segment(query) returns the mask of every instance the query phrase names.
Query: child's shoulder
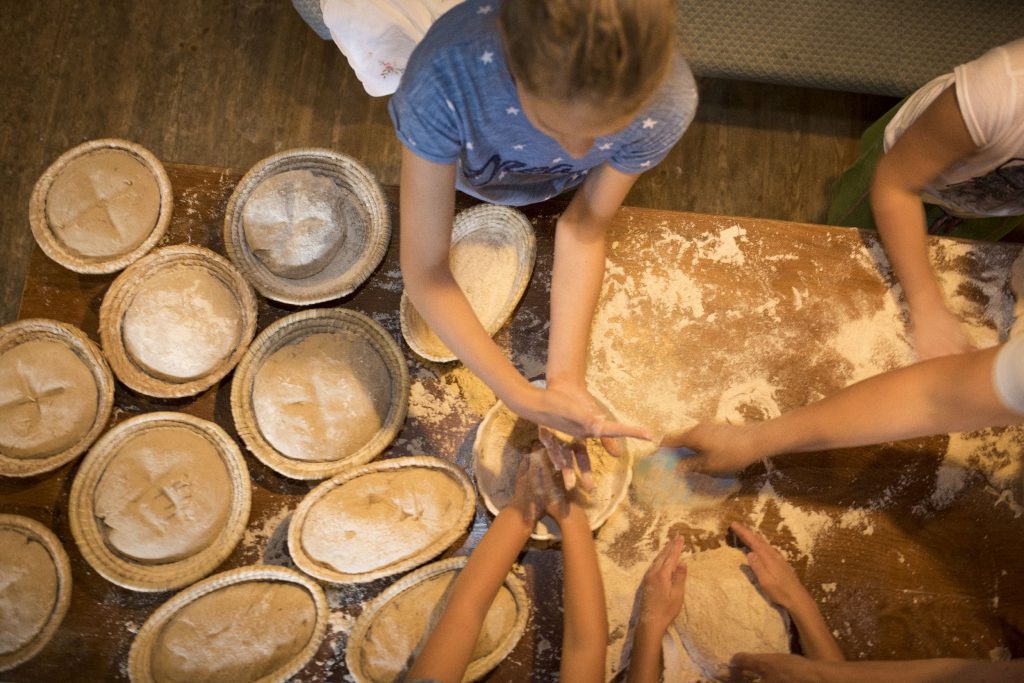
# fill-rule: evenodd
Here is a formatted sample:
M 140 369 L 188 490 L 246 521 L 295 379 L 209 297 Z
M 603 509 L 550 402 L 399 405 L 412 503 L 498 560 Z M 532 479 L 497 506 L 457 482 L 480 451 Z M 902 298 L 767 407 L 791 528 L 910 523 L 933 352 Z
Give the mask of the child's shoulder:
M 423 39 L 417 47 L 415 52 L 425 55 L 440 53 L 456 54 L 481 40 L 493 40 L 498 37 L 497 16 L 500 4 L 497 0 L 467 0 L 454 6 L 435 21 L 428 30 Z

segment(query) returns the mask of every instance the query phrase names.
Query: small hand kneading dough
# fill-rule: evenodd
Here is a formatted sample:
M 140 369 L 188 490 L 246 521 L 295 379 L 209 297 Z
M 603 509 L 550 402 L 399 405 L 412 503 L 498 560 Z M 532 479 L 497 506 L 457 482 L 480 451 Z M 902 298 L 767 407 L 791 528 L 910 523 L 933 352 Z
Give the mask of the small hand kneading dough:
M 364 673 L 375 683 L 383 683 L 399 680 L 400 674 L 408 668 L 410 657 L 421 645 L 443 611 L 447 590 L 458 572 L 449 571 L 428 578 L 403 592 L 382 607 L 368 630 L 365 643 L 360 654 Z M 485 657 L 496 649 L 515 624 L 517 609 L 514 597 L 503 584 L 488 611 L 470 658 L 470 663 Z
M 308 592 L 300 586 L 282 582 L 250 581 L 221 588 L 199 598 L 180 609 L 162 628 L 153 649 L 151 660 L 153 678 L 162 683 L 217 683 L 223 681 L 255 681 L 271 674 L 299 654 L 312 637 L 316 621 L 315 603 Z
M 57 174 L 46 195 L 46 216 L 53 232 L 65 246 L 83 256 L 103 258 L 128 253 L 143 243 L 155 227 L 159 216 L 161 200 L 160 188 L 152 171 L 132 154 L 124 150 L 103 149 L 74 158 Z
M 57 599 L 57 573 L 54 561 L 47 549 L 37 541 L 14 529 L 0 529 L 0 656 L 12 653 L 27 645 L 45 626 L 51 615 Z
M 379 354 L 367 341 L 342 334 L 323 333 L 312 335 L 274 351 L 258 370 L 253 383 L 252 398 L 255 417 L 261 433 L 276 450 L 290 458 L 306 461 L 333 461 L 341 459 L 359 450 L 379 431 L 390 408 L 390 374 Z
M 158 273 L 143 283 L 126 310 L 122 328 L 125 347 L 133 360 L 152 376 L 171 381 L 186 381 L 198 378 L 212 371 L 238 348 L 242 330 L 242 312 L 236 296 L 218 279 L 205 268 L 171 268 Z
M 746 564 L 745 554 L 740 549 L 724 546 L 713 550 L 699 553 L 687 560 L 686 598 L 675 624 L 684 645 L 691 658 L 710 679 L 729 681 L 729 664 L 735 653 L 789 653 L 788 614 L 768 600 L 753 582 L 753 573 Z
M 101 522 L 107 544 L 115 551 L 137 561 L 153 563 L 171 562 L 194 555 L 209 546 L 224 527 L 231 505 L 231 483 L 228 471 L 216 448 L 207 440 L 185 428 L 168 427 L 144 431 L 123 444 L 107 465 L 94 491 L 94 513 Z
M 242 218 L 246 241 L 256 257 L 274 274 L 290 279 L 300 279 L 310 277 L 322 271 L 340 250 L 345 240 L 344 209 L 345 195 L 331 179 L 305 170 L 294 170 L 276 174 L 260 182 L 254 189 L 245 203 Z
M 90 370 L 77 354 L 66 346 L 53 341 L 33 340 L 16 346 L 0 355 L 0 453 L 8 457 L 26 459 L 47 457 L 62 452 L 76 443 L 91 429 L 98 411 L 98 387 Z
M 393 564 L 422 550 L 448 531 L 460 516 L 465 497 L 462 485 L 443 472 L 427 468 L 405 468 L 388 472 L 377 472 L 358 477 L 342 484 L 327 494 L 308 511 L 301 537 L 302 548 L 316 561 L 328 565 L 340 572 L 354 574 L 369 572 Z

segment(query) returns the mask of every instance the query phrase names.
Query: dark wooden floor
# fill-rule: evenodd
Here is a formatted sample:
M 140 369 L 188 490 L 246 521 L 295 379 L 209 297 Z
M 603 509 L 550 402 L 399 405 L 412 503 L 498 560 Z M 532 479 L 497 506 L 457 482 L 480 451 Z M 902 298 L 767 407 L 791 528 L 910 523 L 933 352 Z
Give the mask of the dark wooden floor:
M 39 0 L 0 2 L 0 86 L 4 90 L 0 106 L 0 324 L 15 319 L 32 243 L 27 217 L 28 198 L 36 178 L 63 150 L 91 138 L 122 137 L 141 143 L 163 160 L 244 169 L 273 152 L 300 146 L 323 146 L 340 150 L 364 162 L 385 185 L 398 183 L 399 146 L 392 133 L 384 99 L 368 98 L 335 45 L 318 39 L 285 0 L 210 2 L 206 0 L 107 0 L 100 2 Z M 626 202 L 638 206 L 816 222 L 824 218 L 829 183 L 855 156 L 856 140 L 863 128 L 893 103 L 889 98 L 729 81 L 700 80 L 701 102 L 696 122 L 664 163 L 644 176 Z

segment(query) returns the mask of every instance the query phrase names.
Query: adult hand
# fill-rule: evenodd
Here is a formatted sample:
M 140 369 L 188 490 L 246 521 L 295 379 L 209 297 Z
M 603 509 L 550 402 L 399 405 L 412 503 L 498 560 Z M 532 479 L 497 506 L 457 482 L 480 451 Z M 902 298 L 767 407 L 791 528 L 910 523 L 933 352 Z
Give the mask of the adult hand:
M 781 554 L 760 535 L 737 522 L 733 522 L 730 527 L 749 549 L 747 560 L 765 594 L 774 602 L 791 611 L 799 605 L 806 605 L 808 600 L 814 602 L 793 569 Z
M 662 441 L 662 446 L 674 448 L 684 447 L 696 451 L 698 455 L 687 460 L 687 469 L 714 474 L 734 473 L 759 460 L 764 454 L 763 450 L 753 437 L 754 425 L 736 425 L 714 422 L 703 422 L 682 432 L 666 435 Z
M 683 537 L 677 536 L 664 546 L 652 562 L 643 579 L 638 627 L 649 629 L 660 638 L 678 614 L 683 604 L 685 588 L 686 566 L 682 562 L 680 556 L 683 546 Z
M 755 680 L 761 683 L 818 683 L 822 680 L 819 673 L 824 665 L 801 656 L 789 654 L 758 654 L 738 653 L 732 658 L 731 677 L 733 681 L 744 681 Z
M 938 309 L 913 315 L 912 335 L 915 349 L 920 360 L 927 360 L 933 358 L 964 353 L 976 350 L 959 319 L 943 306 Z

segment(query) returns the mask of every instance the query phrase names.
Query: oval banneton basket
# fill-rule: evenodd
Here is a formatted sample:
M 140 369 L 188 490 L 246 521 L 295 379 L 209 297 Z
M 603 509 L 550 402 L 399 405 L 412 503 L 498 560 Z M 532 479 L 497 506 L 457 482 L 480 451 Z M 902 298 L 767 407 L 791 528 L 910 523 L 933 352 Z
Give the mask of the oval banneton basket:
M 120 139 L 100 139 L 87 142 L 70 149 L 53 162 L 37 181 L 30 198 L 29 215 L 31 229 L 39 246 L 48 257 L 65 267 L 78 273 L 103 274 L 119 271 L 140 258 L 153 248 L 164 235 L 171 219 L 173 208 L 173 199 L 170 181 L 162 164 L 150 151 L 135 143 Z M 73 162 L 78 162 L 92 154 L 109 150 L 120 151 L 141 164 L 152 173 L 159 195 L 159 207 L 156 220 L 150 231 L 141 242 L 123 252 L 100 256 L 91 256 L 84 254 L 65 243 L 54 229 L 47 214 L 47 203 L 50 191 L 56 179 Z M 118 201 L 117 195 L 104 195 L 97 197 L 105 202 Z M 107 209 L 110 222 L 115 221 Z
M 247 467 L 238 445 L 216 424 L 184 413 L 154 412 L 133 417 L 119 424 L 104 435 L 89 452 L 75 476 L 69 500 L 69 518 L 71 531 L 77 545 L 88 563 L 107 580 L 129 589 L 142 592 L 158 592 L 176 589 L 194 582 L 211 572 L 229 556 L 244 534 L 251 507 L 251 486 Z M 122 448 L 148 430 L 182 429 L 205 440 L 213 446 L 225 466 L 232 490 L 224 492 L 231 500 L 224 526 L 207 546 L 195 554 L 178 560 L 160 563 L 149 563 L 126 557 L 107 544 L 101 520 L 96 515 L 94 498 L 96 490 L 109 465 Z
M 24 535 L 28 541 L 39 543 L 49 555 L 52 560 L 56 577 L 56 595 L 49 616 L 31 639 L 20 647 L 10 652 L 0 654 L 0 672 L 9 670 L 29 660 L 38 654 L 52 638 L 65 616 L 69 607 L 72 587 L 72 578 L 68 556 L 55 534 L 39 522 L 19 515 L 7 514 L 0 514 L 0 529 L 10 530 Z M 0 557 L 0 568 L 4 563 L 4 558 Z
M 288 532 L 289 553 L 299 568 L 318 579 L 339 584 L 362 583 L 410 570 L 437 556 L 463 536 L 475 513 L 476 503 L 475 489 L 466 474 L 456 465 L 432 456 L 412 456 L 383 460 L 348 469 L 317 486 L 301 501 L 294 514 Z M 380 565 L 356 572 L 342 571 L 307 548 L 303 540 L 307 525 L 311 523 L 312 511 L 329 496 L 336 499 L 339 494 L 344 495 L 346 503 L 363 502 L 345 491 L 346 486 L 362 478 L 396 474 L 411 477 L 416 488 L 411 493 L 418 512 L 423 515 L 430 506 L 422 502 L 432 496 L 452 505 L 451 511 L 445 510 L 443 517 L 436 518 L 432 515 L 420 523 L 417 531 L 430 532 L 410 546 L 405 544 L 390 550 L 391 559 Z M 386 499 L 382 506 L 380 498 L 399 494 L 390 487 L 391 481 L 380 481 L 378 489 L 361 493 L 369 505 L 369 498 L 384 513 L 376 523 L 362 515 L 358 521 L 364 533 L 345 541 L 345 546 L 360 546 L 354 553 L 378 552 L 396 541 L 394 521 L 385 518 L 386 512 L 404 509 L 403 500 Z M 451 489 L 458 488 L 462 497 L 461 504 L 446 497 L 448 490 L 442 490 L 425 477 L 431 473 L 441 473 Z M 329 528 L 340 536 L 355 526 L 342 518 Z
M 132 683 L 156 683 L 152 663 L 163 630 L 183 608 L 221 589 L 249 582 L 273 584 L 286 583 L 298 586 L 307 592 L 315 610 L 315 623 L 308 641 L 286 662 L 258 679 L 259 683 L 282 683 L 302 669 L 315 654 L 325 636 L 329 611 L 325 595 L 321 587 L 311 579 L 294 570 L 279 566 L 256 565 L 242 567 L 217 574 L 195 584 L 179 593 L 163 604 L 146 620 L 133 641 L 128 657 L 128 673 Z M 274 630 L 275 623 L 265 623 L 266 630 Z M 244 621 L 247 614 L 238 614 L 239 621 Z M 230 646 L 238 646 L 238 642 L 231 642 Z
M 194 395 L 211 387 L 231 371 L 244 354 L 256 331 L 257 317 L 257 298 L 248 282 L 228 260 L 205 248 L 191 245 L 173 245 L 156 250 L 128 268 L 115 279 L 105 295 L 100 308 L 99 329 L 103 350 L 119 380 L 136 392 L 159 398 L 179 398 Z M 136 295 L 148 280 L 159 274 L 171 272 L 176 269 L 193 269 L 211 276 L 233 295 L 237 303 L 240 322 L 237 344 L 231 347 L 231 353 L 219 361 L 200 377 L 179 381 L 155 375 L 133 359 L 124 339 L 124 319 Z
M 98 347 L 80 329 L 69 324 L 47 319 L 25 319 L 0 327 L 0 358 L 6 352 L 24 343 L 32 341 L 50 341 L 66 346 L 82 361 L 93 377 L 96 386 L 97 410 L 91 426 L 71 445 L 59 452 L 37 458 L 16 457 L 0 448 L 0 476 L 28 477 L 54 470 L 81 455 L 99 436 L 109 421 L 113 406 L 114 388 L 114 379 L 106 360 Z M 0 419 L 9 419 L 2 416 L 14 406 L 0 407 Z M 47 393 L 48 387 L 29 388 L 33 391 Z M 29 397 L 36 403 L 45 397 L 35 395 Z
M 385 256 L 391 237 L 390 213 L 381 186 L 365 167 L 351 157 L 326 149 L 311 148 L 288 150 L 264 159 L 250 169 L 235 188 L 227 204 L 223 233 L 225 248 L 229 257 L 260 293 L 272 300 L 288 304 L 309 305 L 339 298 L 351 293 L 370 276 Z M 243 213 L 249 197 L 260 183 L 279 172 L 305 170 L 332 180 L 346 198 L 346 234 L 342 247 L 321 271 L 308 277 L 293 279 L 274 274 L 254 253 L 247 242 L 243 222 Z
M 231 386 L 231 407 L 236 428 L 249 450 L 266 465 L 288 477 L 307 480 L 331 477 L 347 467 L 364 464 L 379 455 L 395 437 L 403 426 L 408 409 L 409 377 L 405 359 L 395 340 L 378 324 L 364 314 L 346 309 L 312 309 L 295 313 L 280 319 L 263 330 L 253 342 L 236 369 Z M 376 354 L 388 373 L 386 386 L 367 386 L 367 392 L 388 392 L 389 407 L 374 435 L 358 449 L 327 460 L 304 460 L 288 456 L 273 445 L 261 430 L 254 406 L 253 391 L 259 372 L 266 361 L 278 351 L 318 334 L 336 334 L 348 341 L 358 341 Z
M 438 607 L 417 603 L 421 608 L 426 607 L 423 624 L 419 626 L 419 633 L 406 633 L 410 648 L 405 661 L 392 663 L 398 670 L 395 676 L 386 679 L 374 677 L 367 669 L 363 655 L 372 645 L 373 627 L 379 615 L 388 604 L 425 582 L 445 574 L 452 574 L 449 583 L 466 564 L 468 557 L 454 557 L 427 565 L 407 575 L 392 585 L 366 605 L 352 628 L 346 651 L 346 663 L 350 672 L 358 683 L 382 683 L 386 680 L 393 680 L 408 667 L 408 656 L 413 654 L 413 648 L 425 642 L 424 633 L 429 624 L 431 611 Z M 508 656 L 525 631 L 530 604 L 523 582 L 511 571 L 506 577 L 502 587 L 507 590 L 513 602 L 516 612 L 511 626 L 490 652 L 470 661 L 462 681 L 475 681 L 482 678 Z
M 536 257 L 536 238 L 530 221 L 518 210 L 504 206 L 481 204 L 459 213 L 454 221 L 449 262 L 452 273 L 487 333 L 492 336 L 507 322 L 524 293 L 532 275 Z M 452 362 L 457 358 L 428 326 L 403 290 L 400 302 L 400 319 L 402 334 L 411 349 L 425 359 L 437 362 Z

